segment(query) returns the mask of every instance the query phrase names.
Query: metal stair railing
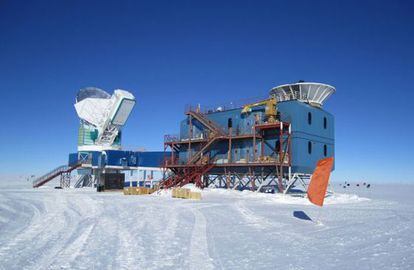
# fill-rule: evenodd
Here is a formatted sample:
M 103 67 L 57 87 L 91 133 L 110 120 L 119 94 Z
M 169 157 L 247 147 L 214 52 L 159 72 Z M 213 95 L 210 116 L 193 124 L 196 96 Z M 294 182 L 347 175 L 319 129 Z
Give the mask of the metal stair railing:
M 189 111 L 188 114 L 195 118 L 208 128 L 212 131 L 217 133 L 223 136 L 225 135 L 225 133 L 222 129 L 222 128 L 212 121 L 208 119 L 202 114 L 198 112 L 193 111 Z
M 43 175 L 39 177 L 33 181 L 33 187 L 36 188 L 41 186 L 64 173 L 68 173 L 81 166 L 81 164 L 77 164 L 71 167 L 67 165 L 62 165 Z
M 62 165 L 58 167 L 43 175 L 37 178 L 33 181 L 33 187 L 38 187 L 42 185 L 41 183 L 45 180 L 51 177 L 53 177 L 52 179 L 56 177 L 62 172 L 68 169 L 68 166 L 66 165 Z
M 181 187 L 191 182 L 192 181 L 196 182 L 195 184 L 201 187 L 202 183 L 197 183 L 196 178 L 201 176 L 207 172 L 213 167 L 214 167 L 214 164 L 207 164 L 197 167 L 193 168 L 188 172 L 181 175 L 172 175 L 169 177 L 164 181 L 159 184 L 159 187 L 165 188 L 169 188 L 178 186 Z
M 173 174 L 169 176 L 164 180 L 160 182 L 157 186 L 157 190 L 161 188 L 169 188 L 177 186 L 182 186 L 192 181 L 196 182 L 197 185 L 202 186 L 202 183 L 195 178 L 200 177 L 212 168 L 215 165 L 212 163 L 208 163 L 203 165 L 200 164 L 195 167 L 191 167 L 188 171 L 181 174 Z M 199 151 L 190 158 L 187 163 L 188 165 L 194 164 L 200 159 L 205 150 L 218 139 L 226 135 L 222 128 L 212 121 L 208 119 L 201 113 L 189 110 L 186 114 L 190 115 L 196 119 L 203 125 L 210 130 L 211 134 L 210 138 L 208 140 Z
M 196 153 L 193 155 L 187 163 L 189 164 L 193 164 L 198 161 L 201 157 L 202 153 L 218 139 L 221 137 L 225 136 L 225 132 L 217 124 L 212 121 L 208 119 L 202 114 L 198 112 L 193 111 L 189 111 L 188 114 L 192 116 L 202 123 L 206 127 L 211 130 L 211 136 L 204 146 Z
M 191 157 L 187 163 L 189 164 L 193 164 L 197 162 L 201 157 L 205 150 L 215 142 L 220 136 L 218 135 L 213 135 L 201 149 Z

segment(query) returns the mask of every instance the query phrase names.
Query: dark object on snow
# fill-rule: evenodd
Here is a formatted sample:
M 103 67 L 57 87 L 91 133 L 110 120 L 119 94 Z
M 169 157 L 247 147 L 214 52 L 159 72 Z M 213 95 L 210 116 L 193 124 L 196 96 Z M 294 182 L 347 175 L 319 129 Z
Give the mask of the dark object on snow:
M 359 184 L 356 184 L 357 187 L 359 187 Z
M 312 220 L 305 212 L 301 211 L 294 211 L 293 214 L 293 216 L 299 219 L 312 221 Z
M 370 184 L 369 185 L 368 183 L 367 188 L 370 188 Z
M 61 189 L 63 188 L 59 186 L 55 186 L 54 189 Z
M 347 185 L 348 186 L 350 186 L 349 182 Z
M 270 193 L 274 194 L 276 191 L 276 187 L 270 186 L 265 186 L 261 188 L 261 191 L 264 193 Z

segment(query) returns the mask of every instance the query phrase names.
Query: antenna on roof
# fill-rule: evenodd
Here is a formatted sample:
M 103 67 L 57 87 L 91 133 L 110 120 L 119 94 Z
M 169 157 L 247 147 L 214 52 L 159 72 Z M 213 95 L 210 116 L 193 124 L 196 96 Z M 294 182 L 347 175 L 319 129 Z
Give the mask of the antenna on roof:
M 307 103 L 313 106 L 322 107 L 323 103 L 335 92 L 335 88 L 329 85 L 320 83 L 306 82 L 300 81 L 297 83 L 295 83 L 278 86 L 271 89 L 270 94 L 276 98 L 277 102 L 281 102 L 291 100 L 296 100 Z

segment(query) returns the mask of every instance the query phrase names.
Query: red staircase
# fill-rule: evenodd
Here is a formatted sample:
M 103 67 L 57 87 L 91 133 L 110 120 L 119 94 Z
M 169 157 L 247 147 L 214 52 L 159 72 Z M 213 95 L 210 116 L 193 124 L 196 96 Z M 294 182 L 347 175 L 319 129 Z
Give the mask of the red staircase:
M 201 113 L 194 111 L 188 111 L 187 114 L 198 120 L 198 121 L 206 127 L 211 131 L 223 136 L 227 135 L 225 133 L 220 126 L 219 126 L 214 122 L 210 120 Z
M 194 167 L 188 167 L 177 173 L 170 176 L 166 179 L 160 183 L 159 188 L 168 189 L 168 188 L 177 187 L 181 187 L 189 183 L 194 183 L 197 187 L 202 188 L 204 187 L 204 183 L 202 181 L 201 177 L 207 172 L 215 165 L 213 164 L 207 164 L 203 165 Z
M 222 128 L 212 121 L 207 118 L 204 114 L 194 111 L 188 111 L 186 114 L 197 120 L 209 130 L 209 135 L 207 141 L 201 146 L 199 151 L 192 156 L 184 167 L 172 167 L 173 164 L 169 164 L 165 163 L 165 166 L 173 171 L 173 174 L 168 177 L 159 184 L 158 188 L 168 189 L 174 187 L 181 187 L 189 183 L 194 183 L 197 187 L 202 188 L 205 186 L 202 180 L 202 176 L 215 166 L 213 163 L 206 162 L 201 160 L 203 153 L 216 141 L 221 138 L 226 137 L 226 133 L 224 132 Z
M 204 144 L 199 151 L 190 158 L 187 163 L 190 164 L 194 164 L 198 161 L 199 161 L 203 153 L 215 142 L 219 139 L 226 136 L 225 132 L 222 129 L 222 128 L 212 121 L 210 120 L 202 114 L 197 112 L 191 111 L 190 110 L 187 114 L 198 120 L 201 123 L 210 130 L 210 134 L 208 139 Z
M 43 185 L 57 177 L 60 176 L 65 173 L 69 173 L 78 168 L 83 164 L 80 163 L 73 166 L 63 165 L 62 165 L 49 172 L 42 176 L 38 178 L 33 181 L 33 188 L 37 188 Z

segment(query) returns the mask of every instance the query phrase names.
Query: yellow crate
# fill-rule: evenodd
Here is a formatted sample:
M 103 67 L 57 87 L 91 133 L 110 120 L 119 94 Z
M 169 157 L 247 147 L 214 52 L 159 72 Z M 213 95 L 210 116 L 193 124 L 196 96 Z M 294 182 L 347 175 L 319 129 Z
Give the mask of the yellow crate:
M 145 192 L 143 188 L 141 187 L 136 187 L 135 190 L 135 194 L 133 195 L 141 195 L 145 194 Z
M 173 188 L 172 191 L 172 196 L 173 198 L 177 198 L 178 196 L 178 192 L 177 188 Z
M 181 188 L 177 188 L 177 198 L 182 198 L 183 196 L 183 190 Z
M 189 198 L 193 200 L 201 200 L 201 192 L 190 192 L 190 194 Z
M 181 198 L 182 196 L 182 192 L 181 188 L 177 188 L 176 191 L 176 198 Z
M 182 190 L 179 188 L 177 188 L 176 191 L 176 198 L 181 198 L 182 196 Z
M 182 198 L 184 199 L 188 199 L 190 198 L 190 194 L 191 190 L 189 189 L 183 188 L 182 190 L 183 194 L 182 192 Z
M 172 191 L 172 197 L 175 198 L 190 199 L 191 197 L 191 193 L 192 193 L 190 189 L 184 188 L 173 188 Z M 197 196 L 196 194 L 195 196 Z
M 144 187 L 126 187 L 128 188 L 124 188 L 123 191 L 124 195 L 147 195 L 152 193 L 156 190 Z

